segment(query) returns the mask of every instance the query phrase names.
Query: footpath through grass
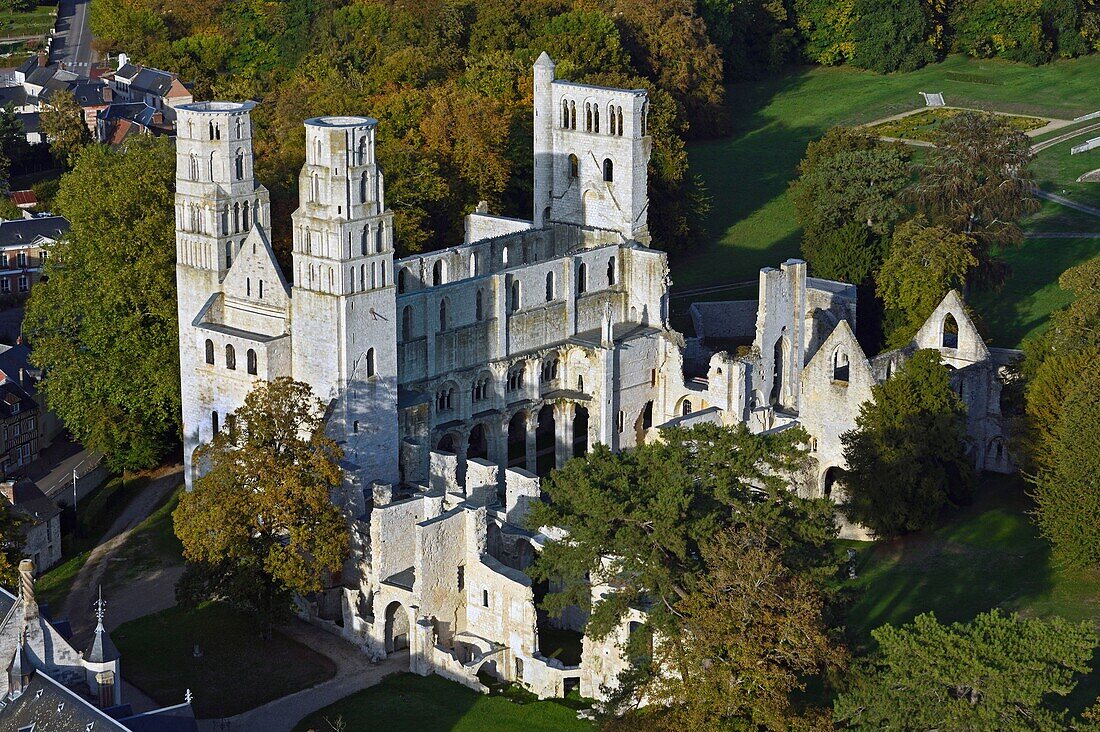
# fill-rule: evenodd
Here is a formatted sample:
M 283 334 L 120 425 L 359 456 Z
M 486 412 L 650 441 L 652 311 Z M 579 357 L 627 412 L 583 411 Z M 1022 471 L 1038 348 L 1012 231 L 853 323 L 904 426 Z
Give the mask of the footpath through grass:
M 892 541 L 872 544 L 851 542 L 860 551 L 857 560 L 858 579 L 846 585 L 858 598 L 848 613 L 848 627 L 855 645 L 864 646 L 870 642 L 870 631 L 884 624 L 900 625 L 911 621 L 917 615 L 932 610 L 942 622 L 965 621 L 994 607 L 1035 617 L 1061 616 L 1073 621 L 1088 620 L 1100 627 L 1100 572 L 1062 570 L 1052 563 L 1048 543 L 1040 537 L 1028 514 L 1034 507 L 1019 476 L 985 476 L 973 505 L 947 513 L 941 526 Z
M 337 668 L 331 660 L 276 631 L 270 640 L 261 639 L 256 625 L 247 617 L 223 604 L 208 602 L 188 610 L 176 607 L 131 621 L 118 627 L 111 635 L 123 658 L 126 679 L 162 705 L 181 704 L 187 689 L 192 690 L 196 715 L 201 718 L 232 716 L 334 677 Z M 203 656 L 196 658 L 193 651 L 197 644 Z
M 59 608 L 68 592 L 74 579 L 85 563 L 91 550 L 101 542 L 110 528 L 131 502 L 148 484 L 148 478 L 143 476 L 124 480 L 122 476 L 114 476 L 78 503 L 76 514 L 76 521 L 62 537 L 62 552 L 66 560 L 40 577 L 36 583 L 36 594 L 55 608 Z
M 486 696 L 435 675 L 426 677 L 409 674 L 400 674 L 388 678 L 380 684 L 350 696 L 309 716 L 294 729 L 300 732 L 329 732 L 338 728 L 331 725 L 341 719 L 348 730 L 384 729 L 388 732 L 424 732 L 428 730 L 448 730 L 452 732 L 552 732 L 591 731 L 596 729 L 595 724 L 576 718 L 576 710 L 562 700 L 532 701 L 520 704 L 503 696 Z

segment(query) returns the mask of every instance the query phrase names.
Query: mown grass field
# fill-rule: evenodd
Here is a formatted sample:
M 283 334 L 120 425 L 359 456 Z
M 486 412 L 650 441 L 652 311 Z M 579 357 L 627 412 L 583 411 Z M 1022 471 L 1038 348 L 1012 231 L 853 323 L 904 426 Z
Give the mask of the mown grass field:
M 452 732 L 481 732 L 488 729 L 497 732 L 590 732 L 596 728 L 593 723 L 577 719 L 576 711 L 568 701 L 552 700 L 520 703 L 502 696 L 486 696 L 437 676 L 421 677 L 409 673 L 390 677 L 378 685 L 348 697 L 307 717 L 294 729 L 300 732 L 330 732 L 339 719 L 343 721 L 346 730 L 384 729 L 390 732 L 423 732 L 429 730 L 448 730 Z
M 918 91 L 942 92 L 950 105 L 1067 120 L 1100 109 L 1100 57 L 1095 56 L 1034 67 L 993 60 L 975 60 L 955 55 L 943 62 L 908 74 L 879 75 L 850 68 L 799 68 L 784 75 L 732 85 L 726 91 L 735 130 L 731 137 L 689 145 L 692 172 L 702 177 L 714 202 L 706 223 L 707 242 L 690 253 L 672 258 L 672 277 L 679 288 L 753 279 L 761 266 L 773 266 L 790 257 L 800 256 L 800 232 L 787 189 L 807 144 L 833 126 L 863 124 L 924 105 Z M 1060 143 L 1040 153 L 1032 167 L 1042 187 L 1094 205 L 1100 204 L 1100 185 L 1073 183 L 1080 174 L 1100 167 L 1100 151 L 1070 157 L 1069 150 L 1078 140 Z M 999 345 L 1016 345 L 1020 333 L 1031 332 L 1034 313 L 1045 316 L 1045 301 L 1056 302 L 1056 297 L 1021 303 L 1019 323 L 1005 320 L 1017 307 L 1012 301 L 988 320 L 996 324 L 991 334 Z M 1056 258 L 1047 255 L 1051 240 L 1030 240 L 1014 255 L 1022 262 L 1039 259 L 1050 260 L 1050 268 L 1100 253 L 1100 238 L 1065 255 L 1059 243 Z M 1027 299 L 1054 281 L 1060 270 L 1042 282 L 1008 283 L 998 300 Z M 1098 218 L 1088 231 L 1100 231 Z
M 125 678 L 159 703 L 168 705 L 181 703 L 188 688 L 193 692 L 196 716 L 203 718 L 230 716 L 322 682 L 335 675 L 336 668 L 331 660 L 276 631 L 270 639 L 262 640 L 254 622 L 224 604 L 207 602 L 193 609 L 175 607 L 125 623 L 111 634 L 125 662 Z M 202 652 L 201 659 L 193 656 L 196 644 Z

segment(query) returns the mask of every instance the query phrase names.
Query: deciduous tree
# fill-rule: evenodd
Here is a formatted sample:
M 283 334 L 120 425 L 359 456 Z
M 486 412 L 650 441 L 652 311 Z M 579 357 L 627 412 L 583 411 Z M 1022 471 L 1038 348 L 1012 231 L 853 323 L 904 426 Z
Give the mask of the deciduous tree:
M 645 658 L 645 649 L 630 649 L 655 671 L 634 693 L 642 692 L 649 701 L 668 700 L 667 708 L 653 716 L 659 728 L 668 730 L 715 729 L 789 730 L 832 729 L 827 713 L 794 706 L 791 695 L 805 689 L 807 681 L 845 663 L 845 650 L 832 639 L 825 620 L 825 600 L 812 580 L 796 573 L 784 564 L 781 548 L 762 529 L 732 528 L 723 530 L 703 545 L 703 558 L 707 568 L 693 591 L 677 605 L 677 619 L 672 631 L 651 641 L 643 632 L 638 640 L 651 643 L 650 658 Z
M 47 103 L 43 105 L 40 121 L 42 131 L 46 136 L 55 159 L 72 165 L 80 151 L 91 141 L 89 130 L 84 121 L 82 109 L 75 99 L 75 95 L 70 90 L 58 90 L 52 93 Z
M 974 239 L 940 226 L 927 226 L 925 221 L 919 217 L 898 226 L 892 237 L 888 255 L 877 275 L 877 293 L 887 308 L 896 312 L 902 325 L 887 336 L 890 347 L 900 347 L 909 341 L 950 290 L 964 288 L 967 272 L 978 263 L 972 252 Z
M 931 223 L 971 237 L 977 242 L 973 252 L 978 261 L 976 272 L 985 283 L 997 282 L 1003 274 L 1003 265 L 994 258 L 992 247 L 1014 244 L 1022 240 L 1022 231 L 1018 223 L 1020 218 L 1037 210 L 1040 204 L 1034 194 L 1034 183 L 1028 169 L 1032 156 L 1029 139 L 1023 132 L 1013 129 L 1003 117 L 979 112 L 964 112 L 943 123 L 934 135 L 935 147 L 929 151 L 919 170 L 919 180 L 913 190 L 913 197 L 919 209 Z
M 844 476 L 845 502 L 841 508 L 851 520 L 867 526 L 879 537 L 887 537 L 927 527 L 945 504 L 969 498 L 973 482 L 972 469 L 965 454 L 966 410 L 960 398 L 951 390 L 947 368 L 942 365 L 937 350 L 918 350 L 891 379 L 872 387 L 872 399 L 861 406 L 855 429 L 843 435 L 844 453 L 848 468 Z
M 272 382 L 258 382 L 232 418 L 227 416 L 225 427 L 199 452 L 198 460 L 208 471 L 195 481 L 194 490 L 184 493 L 173 515 L 175 531 L 183 544 L 184 558 L 198 566 L 191 575 L 200 579 L 187 585 L 198 595 L 222 596 L 255 612 L 265 632 L 289 611 L 291 595 L 323 590 L 325 573 L 338 571 L 348 552 L 349 530 L 339 510 L 331 503 L 331 494 L 340 486 L 342 449 L 323 432 L 324 407 L 306 384 L 282 377 Z
M 24 556 L 23 552 L 26 541 L 26 519 L 13 511 L 8 503 L 0 497 L 0 586 L 11 589 L 18 587 L 18 564 Z
M 47 403 L 84 446 L 104 453 L 113 469 L 132 469 L 153 466 L 175 441 L 179 430 L 180 392 L 175 276 L 174 148 L 168 139 L 138 136 L 120 150 L 91 145 L 79 153 L 72 171 L 64 176 L 57 198 L 58 210 L 72 225 L 67 235 L 50 248 L 43 270 L 45 280 L 34 287 L 27 305 L 24 328 L 33 348 L 32 361 L 46 373 L 42 386 Z
M 866 242 L 869 247 L 874 246 L 872 236 L 886 234 L 895 220 L 905 211 L 898 197 L 910 182 L 909 153 L 900 145 L 881 142 L 865 132 L 838 127 L 832 129 L 819 140 L 810 143 L 798 168 L 799 177 L 791 184 L 790 190 L 803 230 L 803 253 L 816 276 L 838 278 L 842 273 L 851 276 L 850 267 L 845 265 L 842 272 L 831 264 L 853 261 L 850 251 L 852 236 L 836 237 L 837 230 L 852 224 L 862 223 L 868 231 Z M 877 266 L 876 257 L 863 258 Z M 869 267 L 863 276 L 871 274 Z
M 1096 632 L 1088 623 L 1074 624 L 1056 617 L 1048 621 L 1003 615 L 997 610 L 979 615 L 972 622 L 941 625 L 932 614 L 919 615 L 912 623 L 899 628 L 885 625 L 872 632 L 879 650 L 854 676 L 850 689 L 840 695 L 835 704 L 835 714 L 839 724 L 854 730 L 906 729 L 911 730 L 999 730 L 1006 732 L 1067 729 L 1065 703 L 1058 700 L 1072 692 L 1079 674 L 1087 673 L 1097 640 Z

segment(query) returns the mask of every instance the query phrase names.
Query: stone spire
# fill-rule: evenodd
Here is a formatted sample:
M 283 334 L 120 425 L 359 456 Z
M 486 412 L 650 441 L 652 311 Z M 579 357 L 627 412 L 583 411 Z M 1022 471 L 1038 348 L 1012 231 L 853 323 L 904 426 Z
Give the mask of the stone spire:
M 27 629 L 25 623 L 19 637 L 19 644 L 8 667 L 8 693 L 10 699 L 14 699 L 23 693 L 34 672 L 34 668 L 26 651 Z
M 102 597 L 102 590 L 100 586 L 98 599 L 94 604 L 97 623 L 92 642 L 85 654 L 85 660 L 94 663 L 108 663 L 120 659 L 120 654 L 108 634 L 103 623 L 105 612 L 106 604 Z

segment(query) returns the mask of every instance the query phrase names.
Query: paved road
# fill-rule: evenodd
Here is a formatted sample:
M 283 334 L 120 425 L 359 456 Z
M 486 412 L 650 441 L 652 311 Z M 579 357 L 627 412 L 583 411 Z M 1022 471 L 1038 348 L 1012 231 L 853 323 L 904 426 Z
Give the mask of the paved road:
M 92 47 L 92 36 L 89 20 L 89 9 L 91 0 L 60 0 L 54 38 L 51 43 L 50 60 L 56 62 L 64 62 L 67 69 L 85 77 L 89 76 L 91 64 L 96 60 L 96 54 Z
M 1074 138 L 1100 129 L 1100 123 L 1095 123 L 1077 129 L 1048 139 L 1032 145 L 1031 149 L 1034 154 L 1050 147 Z

